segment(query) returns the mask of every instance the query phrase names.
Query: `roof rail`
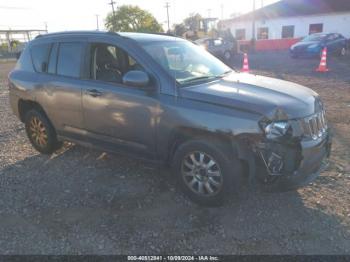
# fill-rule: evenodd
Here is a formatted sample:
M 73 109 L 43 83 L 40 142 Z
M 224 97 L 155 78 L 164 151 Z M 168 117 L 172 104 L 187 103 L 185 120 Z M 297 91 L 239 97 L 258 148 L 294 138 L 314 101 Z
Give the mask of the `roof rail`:
M 78 34 L 112 34 L 118 36 L 119 34 L 115 32 L 99 31 L 64 31 L 62 32 L 58 32 L 45 34 L 36 36 L 35 39 L 44 37 L 59 36 L 71 35 Z
M 180 37 L 178 36 L 177 36 L 171 33 L 166 33 L 158 32 L 154 32 L 152 33 L 145 33 L 147 34 L 160 35 L 174 37 Z

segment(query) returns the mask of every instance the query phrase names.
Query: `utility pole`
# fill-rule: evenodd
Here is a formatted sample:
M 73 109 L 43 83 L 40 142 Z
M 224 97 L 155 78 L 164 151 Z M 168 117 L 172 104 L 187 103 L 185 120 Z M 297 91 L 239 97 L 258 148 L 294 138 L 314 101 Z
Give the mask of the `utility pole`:
M 116 23 L 116 18 L 114 4 L 115 6 L 116 2 L 112 0 L 110 0 L 109 6 L 110 4 L 112 8 L 113 21 L 112 25 L 113 23 L 113 27 L 115 27 Z
M 255 27 L 255 16 L 256 4 L 256 0 L 253 0 L 253 6 L 252 21 L 252 47 L 255 52 L 255 46 L 256 42 L 255 35 L 256 34 L 255 30 L 256 32 Z
M 97 27 L 96 26 L 98 32 L 99 30 L 99 15 L 98 14 L 94 15 L 96 16 L 96 25 Z
M 165 9 L 166 7 L 167 13 L 167 20 L 168 32 L 170 32 L 170 26 L 169 11 L 170 6 L 169 2 L 166 2 Z
M 209 9 L 207 10 L 208 12 L 208 18 L 212 17 L 211 16 L 211 10 L 213 9 Z
M 115 1 L 111 0 L 109 4 L 110 6 L 111 4 L 112 9 L 113 17 L 115 17 L 115 10 L 114 5 L 117 3 Z
M 225 5 L 221 4 L 221 18 L 223 21 L 224 17 L 224 6 Z
M 46 22 L 44 22 L 45 30 L 47 34 L 48 32 L 48 23 Z

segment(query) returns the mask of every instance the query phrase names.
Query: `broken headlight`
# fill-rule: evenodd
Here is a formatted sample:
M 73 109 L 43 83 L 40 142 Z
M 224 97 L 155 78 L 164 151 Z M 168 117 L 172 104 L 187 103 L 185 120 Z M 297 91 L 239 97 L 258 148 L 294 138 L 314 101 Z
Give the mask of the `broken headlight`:
M 269 124 L 264 128 L 265 134 L 267 139 L 277 139 L 286 135 L 290 129 L 291 127 L 289 123 L 284 121 L 282 122 L 273 122 Z

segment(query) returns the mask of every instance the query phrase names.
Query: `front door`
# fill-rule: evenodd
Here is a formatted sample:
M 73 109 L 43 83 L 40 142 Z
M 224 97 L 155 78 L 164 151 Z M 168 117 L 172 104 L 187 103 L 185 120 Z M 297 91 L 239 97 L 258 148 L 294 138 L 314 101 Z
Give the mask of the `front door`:
M 85 128 L 89 135 L 110 147 L 115 151 L 129 151 L 134 154 L 138 154 L 143 158 L 153 158 L 155 153 L 155 138 L 158 110 L 157 89 L 144 89 L 127 86 L 122 83 L 122 76 L 130 70 L 143 70 L 141 66 L 125 52 L 121 49 L 115 46 L 99 43 L 94 43 L 90 45 L 91 75 L 91 80 L 87 81 L 82 93 L 82 101 L 83 107 Z M 153 82 L 149 85 L 156 85 Z

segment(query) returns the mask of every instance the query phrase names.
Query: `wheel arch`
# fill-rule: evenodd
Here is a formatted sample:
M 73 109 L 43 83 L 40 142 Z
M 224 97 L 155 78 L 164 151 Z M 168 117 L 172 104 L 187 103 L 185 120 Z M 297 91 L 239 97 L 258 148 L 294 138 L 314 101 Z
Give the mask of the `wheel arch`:
M 19 99 L 18 104 L 18 111 L 21 122 L 24 122 L 25 120 L 25 116 L 27 112 L 33 109 L 35 109 L 39 111 L 44 114 L 47 118 L 49 121 L 49 119 L 45 111 L 41 105 L 38 102 L 30 100 Z
M 217 131 L 212 131 L 198 128 L 186 127 L 179 127 L 174 129 L 171 134 L 168 143 L 167 157 L 166 162 L 170 164 L 176 151 L 180 145 L 190 140 L 199 139 L 205 139 L 218 144 L 225 149 L 228 153 L 235 154 L 239 155 L 240 147 L 239 149 L 241 143 L 236 142 L 235 138 L 226 133 Z

